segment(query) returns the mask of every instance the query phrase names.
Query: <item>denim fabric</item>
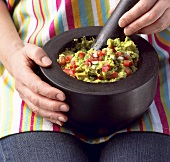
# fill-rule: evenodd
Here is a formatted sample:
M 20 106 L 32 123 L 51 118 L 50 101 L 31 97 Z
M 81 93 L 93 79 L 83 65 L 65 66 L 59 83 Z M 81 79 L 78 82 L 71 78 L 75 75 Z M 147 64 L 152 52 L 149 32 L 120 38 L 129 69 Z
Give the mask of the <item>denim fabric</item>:
M 165 135 L 154 133 L 124 133 L 115 135 L 110 141 L 102 144 L 93 145 L 85 143 L 73 136 L 66 134 L 50 132 L 30 132 L 28 133 L 24 133 L 12 135 L 4 138 L 0 140 L 0 162 L 89 162 L 87 161 L 94 162 L 150 162 L 170 162 L 170 137 Z
M 4 157 L 4 159 L 0 161 L 1 162 L 74 162 L 72 161 L 79 162 L 88 162 L 88 160 L 87 156 L 82 149 L 81 144 L 81 142 L 76 138 L 70 135 L 58 133 L 48 132 L 32 132 L 30 133 L 23 133 L 10 136 L 0 140 L 0 143 L 2 147 L 3 153 L 1 150 L 1 155 L 0 156 Z
M 126 133 L 120 134 L 111 140 L 102 151 L 100 160 L 104 162 L 170 162 L 170 136 L 161 134 L 153 133 L 144 133 L 141 132 L 137 133 Z

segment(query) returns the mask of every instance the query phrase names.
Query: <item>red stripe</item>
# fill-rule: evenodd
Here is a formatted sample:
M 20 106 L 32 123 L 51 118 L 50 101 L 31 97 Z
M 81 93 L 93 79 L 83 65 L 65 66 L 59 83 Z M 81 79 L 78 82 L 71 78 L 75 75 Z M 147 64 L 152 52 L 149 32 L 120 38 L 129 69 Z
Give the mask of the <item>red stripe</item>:
M 54 24 L 54 19 L 50 25 L 49 32 L 50 38 L 54 37 L 56 34 Z
M 36 30 L 38 25 L 38 19 L 35 13 L 34 5 L 33 0 L 32 1 L 33 12 L 36 19 L 36 26 L 34 31 L 31 35 L 28 40 L 28 43 L 30 43 L 30 40 L 32 36 Z
M 154 99 L 156 107 L 157 107 L 158 113 L 159 114 L 163 129 L 163 133 L 168 134 L 169 134 L 169 130 L 168 132 L 169 127 L 165 111 L 164 112 L 164 108 L 162 104 L 160 93 L 160 81 L 158 77 L 158 82 L 156 94 L 155 99 Z
M 155 104 L 157 108 L 159 116 L 160 116 L 161 124 L 162 122 L 163 131 L 164 133 L 169 134 L 169 130 L 168 132 L 169 127 L 165 111 L 164 112 L 164 108 L 161 100 L 160 91 L 160 81 L 158 77 L 158 82 L 157 89 L 154 101 L 155 101 Z M 152 37 L 150 34 L 148 37 L 149 42 L 153 45 L 153 42 Z M 155 40 L 160 46 L 160 42 L 158 43 L 159 40 L 155 37 Z
M 140 117 L 139 122 L 140 131 L 143 131 L 143 127 L 142 118 L 141 119 Z
M 25 103 L 22 99 L 21 108 L 20 121 L 19 132 L 22 132 L 22 128 L 23 116 L 23 111 Z
M 56 0 L 56 6 L 57 10 L 58 10 L 61 4 L 61 0 Z
M 60 131 L 60 126 L 56 125 L 58 124 L 53 124 L 53 131 L 58 131 L 56 132 Z
M 36 113 L 32 112 L 31 119 L 31 121 L 30 130 L 33 131 L 34 120 L 35 114 Z
M 148 36 L 148 41 L 151 42 L 149 43 L 153 45 L 152 36 L 150 33 Z
M 54 20 L 53 20 L 50 25 L 49 32 L 50 38 L 51 38 L 57 35 L 56 31 L 55 30 Z M 58 11 L 61 4 L 61 0 L 56 0 L 56 7 L 57 11 Z
M 11 5 L 8 1 L 8 8 L 11 15 L 13 12 L 13 6 L 11 6 Z
M 73 13 L 72 9 L 72 5 L 71 0 L 66 0 L 66 6 L 65 4 L 67 19 L 68 25 L 68 29 L 72 29 L 75 28 L 74 21 Z

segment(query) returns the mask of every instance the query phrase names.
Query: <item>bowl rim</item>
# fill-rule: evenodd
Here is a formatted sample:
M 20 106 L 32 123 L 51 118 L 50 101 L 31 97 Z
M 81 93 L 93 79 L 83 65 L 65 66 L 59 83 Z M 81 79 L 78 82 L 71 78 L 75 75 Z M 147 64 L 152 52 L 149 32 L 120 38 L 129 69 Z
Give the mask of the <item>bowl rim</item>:
M 66 91 L 87 95 L 111 95 L 124 93 L 138 88 L 149 82 L 149 80 L 153 78 L 158 71 L 158 56 L 155 50 L 151 44 L 143 38 L 137 35 L 133 35 L 129 37 L 135 42 L 136 41 L 141 42 L 137 46 L 139 50 L 144 52 L 140 53 L 141 60 L 142 58 L 142 63 L 139 69 L 133 74 L 124 79 L 122 79 L 116 82 L 108 83 L 91 83 L 82 81 L 71 77 L 64 72 L 63 71 L 57 62 L 58 55 L 63 47 L 75 38 L 79 38 L 83 36 L 93 36 L 97 35 L 102 28 L 102 26 L 90 26 L 88 27 L 84 27 L 72 29 L 64 32 L 54 37 L 47 42 L 43 47 L 44 50 L 52 61 L 52 65 L 46 68 L 44 67 L 40 67 L 41 74 L 45 80 L 57 88 L 65 92 Z M 59 46 L 56 45 L 59 44 Z

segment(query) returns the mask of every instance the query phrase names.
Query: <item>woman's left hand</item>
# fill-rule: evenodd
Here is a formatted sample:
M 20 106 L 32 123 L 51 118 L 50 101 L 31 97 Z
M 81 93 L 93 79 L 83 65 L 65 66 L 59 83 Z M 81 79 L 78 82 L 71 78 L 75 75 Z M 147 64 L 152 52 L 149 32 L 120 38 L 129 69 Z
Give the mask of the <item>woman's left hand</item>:
M 146 34 L 150 34 L 159 32 L 169 27 L 170 25 L 170 0 L 149 0 L 151 1 L 145 0 L 140 0 L 136 5 L 122 16 L 119 21 L 119 26 L 125 29 L 124 30 L 125 35 L 130 35 L 134 33 Z

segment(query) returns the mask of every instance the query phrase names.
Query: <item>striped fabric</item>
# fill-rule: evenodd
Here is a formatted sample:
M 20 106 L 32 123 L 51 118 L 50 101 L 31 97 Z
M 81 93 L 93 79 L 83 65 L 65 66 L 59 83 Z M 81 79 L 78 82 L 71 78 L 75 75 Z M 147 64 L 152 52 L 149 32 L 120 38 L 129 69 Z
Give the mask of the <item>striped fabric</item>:
M 33 43 L 41 47 L 50 39 L 56 35 L 67 30 L 84 26 L 94 26 L 103 25 L 107 20 L 109 16 L 108 12 L 116 0 L 40 0 L 22 0 L 17 4 L 15 0 L 6 0 L 8 7 L 20 36 L 24 42 Z M 51 131 L 59 131 L 76 135 L 81 139 L 89 143 L 98 143 L 106 141 L 115 134 L 113 134 L 107 137 L 103 137 L 96 139 L 88 139 L 83 136 L 77 134 L 68 129 L 53 124 L 39 116 L 35 115 L 20 98 L 14 86 L 14 80 L 4 67 L 2 63 L 0 63 L 0 138 L 16 133 L 30 131 L 40 131 L 44 130 Z M 154 46 L 158 53 L 160 61 L 160 66 L 157 90 L 155 98 L 148 111 L 137 121 L 128 128 L 115 133 L 134 131 L 150 131 L 162 133 L 169 135 L 170 133 L 170 72 L 170 61 L 169 57 L 170 53 L 170 28 L 157 34 L 149 35 L 144 37 Z

